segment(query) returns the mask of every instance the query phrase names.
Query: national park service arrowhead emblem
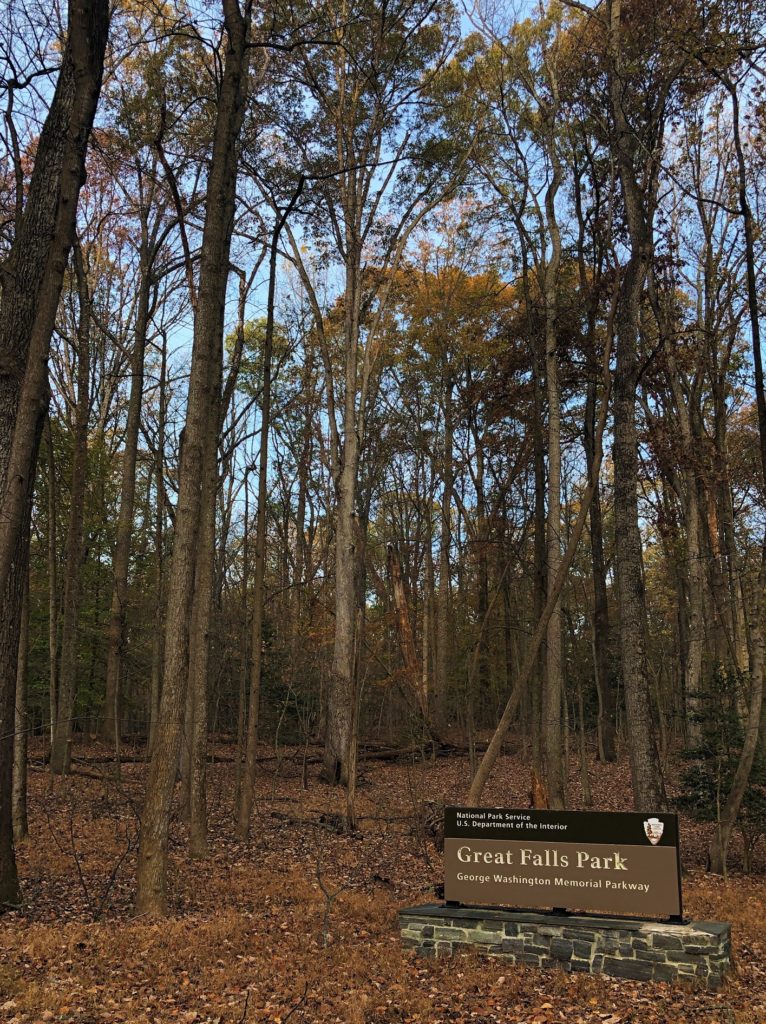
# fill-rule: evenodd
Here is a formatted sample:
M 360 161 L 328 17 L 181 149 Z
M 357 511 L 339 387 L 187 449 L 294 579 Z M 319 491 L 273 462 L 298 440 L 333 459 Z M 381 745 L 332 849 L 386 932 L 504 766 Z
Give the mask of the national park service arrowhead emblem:
M 659 842 L 664 832 L 664 823 L 654 816 L 644 821 L 643 825 L 645 833 L 651 844 L 656 846 Z

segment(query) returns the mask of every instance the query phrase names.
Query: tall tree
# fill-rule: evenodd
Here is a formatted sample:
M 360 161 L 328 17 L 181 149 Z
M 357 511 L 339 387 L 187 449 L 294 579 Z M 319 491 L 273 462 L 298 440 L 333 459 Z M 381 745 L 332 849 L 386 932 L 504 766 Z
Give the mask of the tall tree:
M 170 226 L 164 226 L 166 201 L 158 185 L 158 162 L 156 154 L 139 153 L 133 159 L 138 238 L 136 246 L 138 254 L 138 287 L 130 365 L 130 386 L 122 463 L 119 511 L 113 557 L 113 582 L 109 622 L 105 693 L 102 733 L 106 740 L 114 743 L 119 729 L 119 697 L 125 637 L 129 568 L 135 499 L 138 446 L 144 383 L 144 363 L 152 313 L 157 301 L 157 290 L 160 276 L 156 269 L 157 258 Z
M 747 303 L 752 351 L 761 478 L 766 491 L 766 394 L 762 356 L 756 252 L 756 227 L 749 195 L 748 170 L 742 136 L 741 95 L 743 79 L 748 71 L 756 68 L 754 57 L 763 54 L 761 23 L 751 24 L 751 10 L 742 11 L 725 3 L 721 6 L 731 28 L 718 43 L 715 61 L 704 49 L 698 54 L 704 67 L 718 80 L 726 91 L 731 105 L 733 146 L 735 158 L 737 201 L 743 228 Z M 749 780 L 763 726 L 765 653 L 762 626 L 762 596 L 766 581 L 766 532 L 763 534 L 760 569 L 751 600 L 750 631 L 750 695 L 744 723 L 744 741 L 734 777 L 719 817 L 718 827 L 709 851 L 710 869 L 721 874 L 725 869 L 729 843 Z
M 21 602 L 28 555 L 26 541 L 39 437 L 47 402 L 47 357 L 66 265 L 74 236 L 77 201 L 84 177 L 86 151 L 101 86 L 110 12 L 106 0 L 69 0 L 67 33 L 55 91 L 41 132 L 26 199 L 18 195 L 16 235 L 2 269 L 0 300 L 0 593 L 6 613 L 0 622 L 0 907 L 18 900 L 18 885 L 12 839 L 11 783 L 13 750 L 13 721 Z
M 306 180 L 302 175 L 287 205 L 276 213 L 270 242 L 266 321 L 264 329 L 262 361 L 262 389 L 260 435 L 258 462 L 253 621 L 250 674 L 250 686 L 246 732 L 244 773 L 237 810 L 238 828 L 241 836 L 248 834 L 254 796 L 260 699 L 263 664 L 263 628 L 265 597 L 267 474 L 271 425 L 272 383 L 278 246 L 283 228 L 299 200 Z
M 542 339 L 529 338 L 534 358 L 536 346 L 542 351 L 547 402 L 547 513 L 544 544 L 545 591 L 552 589 L 561 560 L 561 397 L 559 339 L 559 297 L 562 248 L 558 197 L 564 178 L 560 66 L 568 55 L 558 7 L 541 8 L 538 17 L 506 27 L 504 11 L 481 6 L 480 26 L 487 41 L 487 53 L 477 66 L 482 88 L 493 114 L 487 123 L 485 144 L 478 150 L 480 171 L 520 235 L 525 271 L 522 276 L 532 326 L 532 291 L 542 307 Z M 548 622 L 544 656 L 541 728 L 549 802 L 554 807 L 564 807 L 565 797 L 562 716 L 564 686 L 561 607 L 557 603 Z M 537 713 L 538 694 L 533 694 L 533 731 L 538 730 Z M 541 473 L 537 481 L 538 515 L 542 513 Z M 541 585 L 536 596 L 538 615 L 544 594 Z M 533 289 L 526 268 L 526 258 L 531 260 Z M 538 556 L 542 555 L 543 537 L 538 535 Z M 537 437 L 539 457 L 542 436 Z
M 88 427 L 90 411 L 91 338 L 92 316 L 92 288 L 81 245 L 77 241 L 74 251 L 74 262 L 78 313 L 76 327 L 76 402 L 74 420 L 69 516 L 66 540 L 66 559 L 62 621 L 61 654 L 55 724 L 49 764 L 53 773 L 62 774 L 69 771 L 78 670 L 78 632 L 85 536 L 84 531 L 88 452 Z
M 454 12 L 448 4 L 401 0 L 389 5 L 367 0 L 349 17 L 349 6 L 323 4 L 320 9 L 325 38 L 334 44 L 301 48 L 293 77 L 304 90 L 301 122 L 292 119 L 291 132 L 299 124 L 305 167 L 325 176 L 315 191 L 342 268 L 344 287 L 342 302 L 342 362 L 337 370 L 327 348 L 323 349 L 331 440 L 331 458 L 335 495 L 335 640 L 326 714 L 324 777 L 330 782 L 347 782 L 357 692 L 355 668 L 361 647 L 358 580 L 365 519 L 357 499 L 360 462 L 364 448 L 371 390 L 381 352 L 380 325 L 393 278 L 385 272 L 396 267 L 412 230 L 457 181 L 428 148 L 423 101 L 454 42 Z M 405 159 L 421 152 L 427 157 L 418 171 L 406 166 Z M 372 254 L 380 274 L 368 273 L 367 257 Z M 303 266 L 302 279 L 308 289 L 312 283 Z
M 673 53 L 675 25 L 670 32 L 663 12 L 656 11 L 648 26 L 640 16 L 640 4 L 609 0 L 605 12 L 607 90 L 612 132 L 610 140 L 621 186 L 629 244 L 629 257 L 622 274 L 616 321 L 616 364 L 614 386 L 615 575 L 620 628 L 620 655 L 628 731 L 634 805 L 639 810 L 662 809 L 666 802 L 661 766 L 655 739 L 647 661 L 646 602 L 638 511 L 638 448 L 636 422 L 636 392 L 640 374 L 639 343 L 641 301 L 651 263 L 661 149 L 671 98 L 683 62 Z
M 251 0 L 241 8 L 238 0 L 223 0 L 224 58 L 222 75 L 217 94 L 212 152 L 209 167 L 186 416 L 180 456 L 178 500 L 175 515 L 172 561 L 167 580 L 167 604 L 163 683 L 144 805 L 138 858 L 136 913 L 165 914 L 167 907 L 167 848 L 171 804 L 180 748 L 189 670 L 189 633 L 202 506 L 205 454 L 212 433 L 216 444 L 223 354 L 224 313 L 237 180 L 237 145 L 249 88 Z

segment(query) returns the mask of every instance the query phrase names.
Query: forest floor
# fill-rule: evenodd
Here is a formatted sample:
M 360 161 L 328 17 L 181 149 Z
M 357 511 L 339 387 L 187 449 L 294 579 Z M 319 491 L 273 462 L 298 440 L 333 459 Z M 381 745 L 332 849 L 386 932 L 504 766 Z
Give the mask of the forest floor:
M 18 849 L 25 908 L 0 915 L 0 1020 L 18 1022 L 249 1024 L 253 1022 L 375 1024 L 415 1022 L 619 1024 L 659 1022 L 721 1024 L 766 1023 L 766 880 L 762 856 L 755 861 L 760 873 L 743 877 L 735 863 L 727 880 L 706 875 L 703 869 L 709 827 L 682 820 L 685 910 L 690 917 L 732 921 L 736 970 L 720 993 L 706 993 L 664 984 L 640 983 L 514 966 L 471 956 L 426 961 L 401 947 L 396 921 L 398 908 L 434 899 L 434 885 L 442 881 L 441 857 L 416 823 L 416 807 L 427 798 L 461 803 L 469 768 L 463 757 L 413 762 L 362 762 L 358 804 L 360 831 L 354 835 L 336 834 L 331 823 L 343 807 L 341 792 L 319 783 L 316 763 L 309 766 L 304 789 L 299 753 L 270 760 L 264 747 L 251 841 L 239 841 L 232 823 L 234 767 L 231 761 L 210 764 L 210 859 L 190 861 L 184 824 L 175 820 L 172 831 L 171 917 L 158 923 L 132 917 L 138 808 L 145 765 L 124 763 L 119 784 L 110 779 L 105 750 L 93 745 L 75 748 L 75 775 L 53 783 L 41 767 L 30 772 L 30 836 Z M 503 758 L 486 792 L 487 804 L 528 807 L 529 775 L 520 758 Z M 630 788 L 627 765 L 607 766 L 590 765 L 595 808 L 629 810 Z M 574 772 L 570 781 L 570 804 L 578 807 L 579 779 Z

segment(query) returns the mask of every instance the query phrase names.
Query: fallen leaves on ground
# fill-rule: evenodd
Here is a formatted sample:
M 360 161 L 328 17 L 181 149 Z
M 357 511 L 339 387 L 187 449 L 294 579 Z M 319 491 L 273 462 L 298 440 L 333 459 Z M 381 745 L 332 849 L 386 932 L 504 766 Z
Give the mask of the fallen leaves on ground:
M 260 774 L 252 835 L 246 843 L 237 838 L 232 819 L 233 763 L 220 760 L 209 768 L 210 857 L 199 861 L 189 860 L 185 824 L 174 819 L 171 836 L 171 918 L 158 922 L 132 918 L 135 840 L 145 764 L 124 763 L 119 782 L 112 780 L 101 749 L 79 748 L 78 774 L 52 782 L 43 771 L 30 775 L 32 834 L 18 850 L 25 895 L 25 909 L 0 916 L 0 1020 L 23 1024 L 119 1024 L 256 1024 L 419 1024 L 426 1021 L 465 1024 L 762 1024 L 766 1019 L 766 969 L 763 962 L 766 883 L 762 875 L 713 877 L 702 870 L 710 829 L 682 819 L 685 910 L 691 917 L 732 920 L 736 972 L 720 993 L 696 992 L 686 988 L 537 970 L 470 955 L 426 961 L 401 947 L 396 920 L 398 908 L 434 899 L 434 886 L 442 881 L 441 858 L 414 822 L 419 802 L 430 798 L 459 802 L 466 788 L 468 766 L 465 758 L 362 764 L 358 797 L 359 831 L 349 836 L 332 827 L 343 810 L 343 794 L 310 776 L 306 790 L 301 785 L 301 752 L 286 751 Z M 485 796 L 488 804 L 526 807 L 529 778 L 521 757 L 503 757 Z M 630 788 L 626 766 L 590 765 L 596 808 L 625 810 Z M 578 780 L 574 771 L 570 781 L 572 806 L 577 806 Z

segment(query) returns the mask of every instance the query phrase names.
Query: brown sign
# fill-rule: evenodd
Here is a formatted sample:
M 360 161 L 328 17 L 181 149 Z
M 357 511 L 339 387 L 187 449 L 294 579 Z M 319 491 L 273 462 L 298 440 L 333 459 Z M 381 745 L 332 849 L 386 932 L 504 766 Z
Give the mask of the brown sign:
M 654 814 L 454 808 L 445 809 L 445 899 L 450 902 L 534 908 L 557 908 L 651 917 L 678 917 L 682 914 L 677 819 L 673 814 Z

